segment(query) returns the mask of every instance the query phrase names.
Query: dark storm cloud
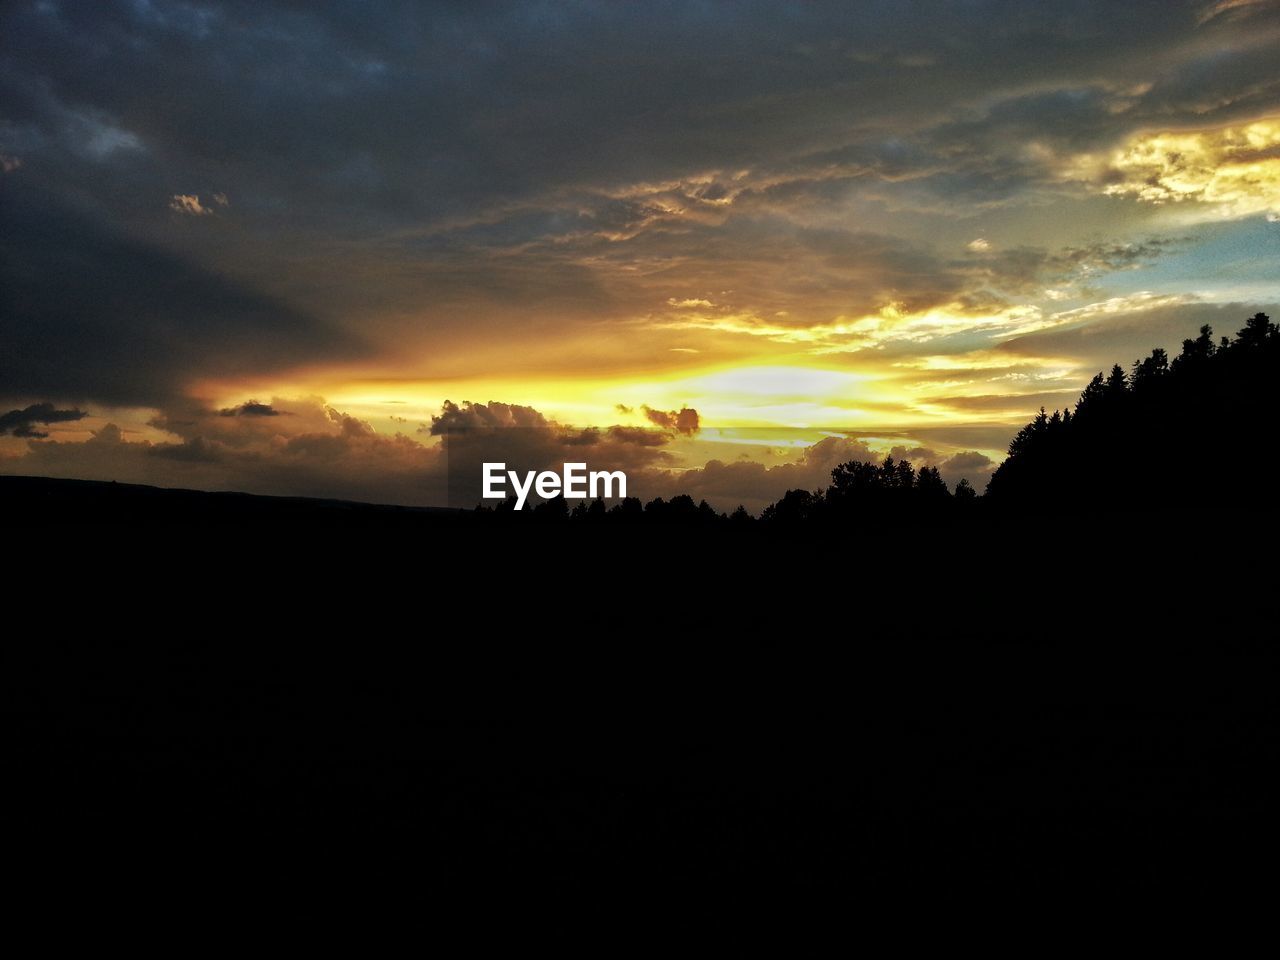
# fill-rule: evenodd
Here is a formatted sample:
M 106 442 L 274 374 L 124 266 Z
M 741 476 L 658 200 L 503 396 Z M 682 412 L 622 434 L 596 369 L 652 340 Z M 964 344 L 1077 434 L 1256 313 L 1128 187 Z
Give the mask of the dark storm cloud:
M 244 416 L 257 417 L 270 417 L 279 416 L 281 412 L 276 410 L 269 404 L 263 404 L 253 399 L 235 407 L 222 409 L 220 415 L 226 417 Z
M 15 191 L 0 196 L 0 316 L 6 348 L 0 352 L 0 384 L 6 394 L 84 398 L 116 404 L 157 405 L 178 395 L 192 377 L 251 373 L 336 352 L 355 353 L 360 347 L 352 337 L 338 334 L 285 305 L 150 244 L 128 238 L 46 197 Z
M 16 437 L 35 438 L 43 438 L 49 435 L 36 429 L 37 424 L 46 425 L 54 423 L 78 421 L 89 415 L 85 412 L 77 409 L 56 409 L 53 404 L 45 402 L 31 405 L 23 409 L 15 409 L 0 415 L 0 435 L 11 434 Z

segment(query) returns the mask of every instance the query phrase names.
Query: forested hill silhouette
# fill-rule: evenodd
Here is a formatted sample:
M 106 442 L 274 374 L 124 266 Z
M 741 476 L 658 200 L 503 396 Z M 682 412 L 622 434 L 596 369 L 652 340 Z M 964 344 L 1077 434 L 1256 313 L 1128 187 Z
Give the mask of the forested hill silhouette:
M 1012 439 L 1008 458 L 994 472 L 984 497 L 993 507 L 1008 504 L 1090 509 L 1107 508 L 1127 509 L 1162 504 L 1264 507 L 1272 504 L 1272 493 L 1249 478 L 1252 472 L 1240 457 L 1275 434 L 1280 345 L 1277 327 L 1265 313 L 1251 316 L 1234 340 L 1224 336 L 1216 344 L 1210 326 L 1201 327 L 1198 338 L 1184 340 L 1180 354 L 1170 361 L 1162 348 L 1133 363 L 1128 373 L 1117 363 L 1106 377 L 1100 372 L 1083 391 L 1074 409 L 1047 413 L 1044 409 Z

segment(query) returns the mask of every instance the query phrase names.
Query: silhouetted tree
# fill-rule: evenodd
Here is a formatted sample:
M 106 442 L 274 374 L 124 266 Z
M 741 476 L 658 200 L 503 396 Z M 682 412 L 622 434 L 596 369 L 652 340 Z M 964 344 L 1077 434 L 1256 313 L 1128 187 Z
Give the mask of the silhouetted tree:
M 1127 395 L 1129 385 L 1123 368 L 1117 363 L 1113 367 L 1105 383 L 1103 395 L 1108 404 L 1117 404 L 1123 401 Z
M 1196 339 L 1185 339 L 1182 344 L 1182 350 L 1178 357 L 1173 361 L 1172 368 L 1175 372 L 1184 368 L 1207 362 L 1216 350 L 1212 335 L 1212 327 L 1206 324 L 1200 328 L 1199 335 Z
M 1260 346 L 1276 335 L 1276 325 L 1272 323 L 1266 314 L 1259 312 L 1247 320 L 1245 326 L 1237 333 L 1237 341 L 1243 348 L 1252 348 Z
M 1131 382 L 1135 390 L 1149 389 L 1168 372 L 1168 361 L 1166 351 L 1161 348 L 1155 348 L 1150 356 L 1142 360 L 1134 362 L 1131 377 Z
M 636 520 L 643 517 L 643 507 L 640 500 L 634 497 L 625 497 L 609 510 L 609 517 L 620 520 Z
M 944 500 L 950 497 L 950 492 L 936 467 L 925 467 L 920 470 L 916 479 L 916 486 L 921 496 L 927 500 L 936 501 L 940 498 Z
M 1088 417 L 1100 410 L 1103 403 L 1103 396 L 1105 392 L 1105 384 L 1103 375 L 1099 372 L 1083 390 L 1076 406 L 1076 413 L 1078 417 Z
M 800 489 L 793 489 L 786 492 L 781 499 L 765 508 L 761 519 L 766 522 L 786 524 L 795 524 L 815 518 L 823 501 L 822 494 Z

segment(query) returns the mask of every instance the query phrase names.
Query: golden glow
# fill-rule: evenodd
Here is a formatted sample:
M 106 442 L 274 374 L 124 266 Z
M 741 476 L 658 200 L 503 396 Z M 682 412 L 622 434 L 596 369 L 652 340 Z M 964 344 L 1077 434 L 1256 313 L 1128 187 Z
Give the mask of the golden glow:
M 483 402 L 495 400 L 531 406 L 558 422 L 578 425 L 649 424 L 642 407 L 667 410 L 689 406 L 698 410 L 705 428 L 857 431 L 890 424 L 899 427 L 1002 421 L 1007 417 L 948 407 L 943 398 L 1009 392 L 1011 408 L 1019 410 L 1010 423 L 1025 419 L 1025 403 L 1020 410 L 1016 393 L 1037 385 L 1037 376 L 1057 382 L 1071 368 L 1068 361 L 1008 356 L 979 351 L 968 355 L 928 357 L 887 365 L 877 375 L 811 364 L 731 366 L 714 367 L 691 374 L 647 377 L 624 376 L 592 379 L 458 379 L 445 382 L 408 379 L 359 381 L 324 378 L 302 383 L 252 386 L 238 385 L 211 400 L 217 406 L 232 406 L 248 399 L 275 396 L 321 395 L 330 405 L 374 424 L 379 431 L 413 433 L 438 413 L 444 400 Z M 956 376 L 934 378 L 937 371 L 956 371 Z

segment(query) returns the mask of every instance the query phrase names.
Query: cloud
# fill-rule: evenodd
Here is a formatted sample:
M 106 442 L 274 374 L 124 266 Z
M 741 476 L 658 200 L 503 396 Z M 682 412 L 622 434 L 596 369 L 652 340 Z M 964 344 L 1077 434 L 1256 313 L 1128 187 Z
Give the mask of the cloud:
M 270 417 L 279 416 L 280 412 L 275 409 L 269 404 L 263 404 L 255 400 L 251 400 L 235 407 L 222 409 L 219 414 L 225 417 L 243 416 L 260 417 Z
M 15 171 L 22 166 L 22 160 L 18 157 L 0 153 L 0 172 L 7 174 Z
M 988 474 L 993 471 L 995 465 L 991 458 L 977 451 L 968 451 L 953 455 L 942 462 L 941 467 L 944 473 L 961 474 L 968 478 L 972 477 L 974 473 L 983 473 Z
M 649 447 L 662 447 L 669 441 L 669 435 L 663 432 L 639 427 L 633 427 L 618 425 L 612 425 L 607 430 L 608 436 L 623 443 Z
M 532 407 L 493 401 L 483 404 L 464 401 L 461 405 L 445 400 L 440 416 L 433 416 L 429 432 L 433 435 L 442 435 L 455 431 L 468 431 L 520 428 L 547 429 L 551 424 L 544 415 Z
M 23 409 L 15 409 L 0 415 L 0 435 L 11 434 L 16 437 L 37 438 L 47 437 L 48 433 L 35 430 L 35 424 L 49 425 L 53 423 L 79 421 L 89 415 L 85 412 L 78 409 L 56 409 L 53 404 L 46 402 L 31 405 Z
M 1079 387 L 1071 387 L 1058 390 L 1037 392 L 966 395 L 931 398 L 929 402 L 967 413 L 986 414 L 1004 414 L 1029 419 L 1038 408 L 1043 406 L 1050 410 L 1072 406 L 1080 393 Z
M 918 446 L 909 447 L 900 445 L 891 448 L 887 455 L 897 460 L 908 460 L 916 470 L 926 467 L 936 467 L 947 484 L 953 487 L 962 479 L 968 480 L 971 485 L 981 492 L 998 464 L 980 451 L 962 451 L 952 454 L 941 453 L 928 447 Z
M 1106 195 L 1129 198 L 1155 205 L 1182 205 L 1195 208 L 1194 216 L 1227 219 L 1280 211 L 1280 117 L 1271 117 L 1247 123 L 1208 128 L 1172 130 L 1138 134 L 1108 155 L 1085 154 L 1074 159 L 1067 175 L 1090 181 Z
M 1133 293 L 1083 305 L 1079 307 L 1050 314 L 1051 326 L 1077 325 L 1083 322 L 1159 308 L 1179 305 L 1193 302 L 1198 299 L 1194 295 L 1184 294 L 1158 294 L 1148 291 L 1138 291 Z
M 288 400 L 293 417 L 223 417 L 219 411 L 182 408 L 156 418 L 155 425 L 178 432 L 173 442 L 136 439 L 115 423 L 105 423 L 87 441 L 32 440 L 23 455 L 0 460 L 0 472 L 106 480 L 210 490 L 233 490 L 272 495 L 299 495 L 418 505 L 445 503 L 445 476 L 440 451 L 401 434 L 383 435 L 364 422 L 326 406 L 313 397 Z
M 996 251 L 989 248 L 978 252 L 985 255 L 943 268 L 964 272 L 972 289 L 986 288 L 1000 295 L 1013 296 L 1037 296 L 1057 287 L 1056 296 L 1047 296 L 1051 300 L 1064 298 L 1067 289 L 1079 294 L 1109 274 L 1137 270 L 1166 256 L 1186 245 L 1186 241 L 1177 237 L 1149 236 L 1139 240 L 1121 241 L 1098 240 L 1053 248 L 1018 246 Z
M 728 461 L 713 459 L 697 468 L 659 473 L 651 472 L 637 477 L 636 486 L 646 496 L 661 496 L 667 498 L 686 493 L 696 501 L 706 499 L 719 510 L 728 511 L 743 503 L 751 513 L 757 513 L 790 489 L 822 490 L 831 482 L 831 470 L 839 464 L 853 459 L 878 462 L 883 458 L 863 441 L 847 437 L 827 437 L 803 449 L 795 459 L 771 465 L 755 460 Z
M 969 241 L 966 245 L 966 249 L 975 252 L 986 252 L 990 250 L 992 246 L 990 242 L 983 238 L 979 237 Z
M 1198 18 L 1198 23 L 1202 25 L 1217 17 L 1224 15 L 1247 15 L 1266 7 L 1275 5 L 1275 0 L 1216 0 L 1205 5 Z
M 642 410 L 649 421 L 664 429 L 688 436 L 697 433 L 700 427 L 700 419 L 697 410 L 688 407 L 684 407 L 677 411 L 660 411 L 643 405 Z
M 586 462 L 592 470 L 621 470 L 636 477 L 650 469 L 671 464 L 673 457 L 666 449 L 677 432 L 676 428 L 659 430 L 620 425 L 580 428 L 557 422 L 532 407 L 495 401 L 483 403 L 445 401 L 441 412 L 423 432 L 442 438 L 440 448 L 448 472 L 449 504 L 470 507 L 480 501 L 482 464 L 500 462 L 519 472 L 549 470 L 558 471 L 565 462 Z M 683 419 L 688 428 L 690 410 Z
M 202 205 L 198 195 L 175 194 L 170 198 L 169 209 L 177 213 L 194 216 L 201 216 L 210 215 L 214 212 L 209 207 Z

